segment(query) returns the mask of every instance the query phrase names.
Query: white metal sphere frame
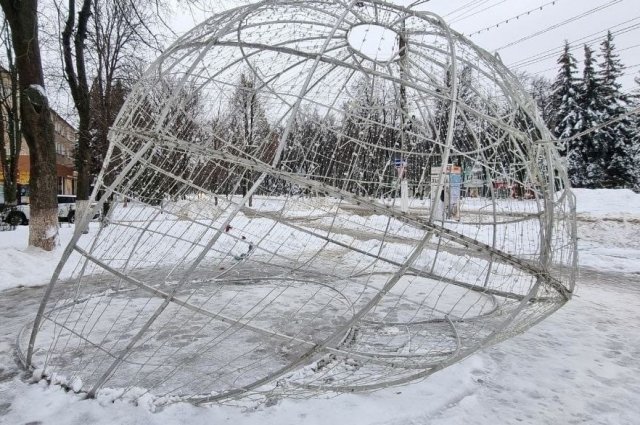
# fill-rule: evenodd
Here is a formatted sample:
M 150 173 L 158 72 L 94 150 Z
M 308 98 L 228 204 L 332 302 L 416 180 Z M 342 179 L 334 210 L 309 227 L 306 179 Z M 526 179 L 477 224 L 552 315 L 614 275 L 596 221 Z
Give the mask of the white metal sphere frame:
M 45 294 L 34 322 L 25 328 L 17 341 L 20 358 L 36 375 L 90 396 L 137 399 L 148 394 L 159 404 L 182 400 L 198 404 L 261 397 L 302 397 L 324 392 L 369 391 L 421 379 L 487 346 L 524 331 L 564 305 L 573 294 L 576 269 L 575 202 L 560 157 L 526 90 L 500 60 L 451 29 L 436 15 L 375 0 L 264 1 L 217 14 L 182 37 L 153 64 L 132 91 L 111 130 L 109 152 L 94 192 L 95 205 L 82 217 Z M 105 211 L 101 224 L 90 220 L 97 211 Z

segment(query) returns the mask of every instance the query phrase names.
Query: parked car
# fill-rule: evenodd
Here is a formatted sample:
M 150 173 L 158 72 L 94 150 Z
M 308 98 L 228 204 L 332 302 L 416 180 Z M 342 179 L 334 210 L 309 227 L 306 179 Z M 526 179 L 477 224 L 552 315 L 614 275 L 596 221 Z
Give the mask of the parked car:
M 27 213 L 23 212 L 25 205 L 20 205 L 16 206 L 5 206 L 2 211 L 0 218 L 5 222 L 13 226 L 22 225 L 27 225 L 28 223 Z
M 8 224 L 12 226 L 16 226 L 22 224 L 22 220 L 19 214 L 14 213 L 16 206 L 9 206 L 1 203 L 0 208 L 0 222 Z
M 7 223 L 14 225 L 28 225 L 30 218 L 30 208 L 29 204 L 24 204 L 16 206 L 5 208 L 5 210 L 0 218 Z M 76 195 L 58 195 L 58 217 L 59 221 L 66 221 L 70 223 L 75 223 L 76 213 Z M 95 220 L 100 218 L 100 212 L 97 212 L 93 218 Z
M 58 217 L 59 221 L 66 221 L 70 223 L 74 223 L 76 214 L 76 196 L 72 195 L 58 195 Z

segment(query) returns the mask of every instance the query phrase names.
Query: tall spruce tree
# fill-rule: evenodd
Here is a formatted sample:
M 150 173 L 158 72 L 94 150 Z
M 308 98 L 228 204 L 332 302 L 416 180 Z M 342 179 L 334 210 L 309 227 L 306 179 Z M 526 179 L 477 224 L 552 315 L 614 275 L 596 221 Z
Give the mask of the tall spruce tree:
M 640 114 L 634 114 L 632 119 L 633 127 L 633 137 L 632 142 L 634 153 L 634 162 L 635 164 L 640 164 Z M 632 96 L 631 103 L 633 109 L 640 108 L 640 74 L 635 79 L 636 86 Z M 635 172 L 635 184 L 633 188 L 636 192 L 640 192 L 640 168 L 636 165 Z
M 604 161 L 604 174 L 601 186 L 607 188 L 618 188 L 633 187 L 636 183 L 633 142 L 632 125 L 630 118 L 626 117 L 606 127 L 596 135 L 601 152 L 601 157 Z M 599 94 L 600 100 L 603 104 L 602 122 L 604 123 L 614 119 L 623 117 L 628 110 L 628 98 L 621 90 L 619 79 L 623 74 L 623 66 L 613 44 L 613 36 L 610 31 L 601 45 L 601 60 L 599 72 L 600 83 Z
M 560 70 L 552 87 L 551 102 L 552 108 L 551 129 L 555 137 L 562 139 L 569 138 L 576 134 L 575 126 L 579 115 L 579 109 L 578 98 L 579 92 L 578 81 L 575 75 L 577 67 L 575 57 L 571 54 L 569 42 L 565 42 L 565 46 L 562 54 L 558 60 L 560 66 Z M 566 155 L 566 147 L 562 147 L 561 152 Z
M 600 154 L 601 149 L 598 144 L 597 130 L 571 141 L 567 149 L 567 161 L 569 176 L 574 187 L 596 187 L 604 176 L 605 165 Z M 593 51 L 589 46 L 584 45 L 584 70 L 578 100 L 578 117 L 575 127 L 576 132 L 580 133 L 595 128 L 600 124 L 603 111 L 603 104 L 599 96 L 600 82 L 596 73 Z

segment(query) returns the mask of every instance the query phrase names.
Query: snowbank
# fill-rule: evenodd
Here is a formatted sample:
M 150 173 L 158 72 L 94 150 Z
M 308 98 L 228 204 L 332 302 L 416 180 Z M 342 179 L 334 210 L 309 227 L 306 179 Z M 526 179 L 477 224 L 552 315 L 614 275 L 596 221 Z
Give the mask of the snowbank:
M 47 283 L 59 261 L 63 251 L 73 234 L 73 227 L 63 224 L 59 231 L 59 244 L 54 251 L 50 252 L 28 246 L 28 226 L 19 226 L 13 231 L 6 231 L 0 232 L 0 291 L 15 287 L 43 285 Z
M 602 189 L 595 190 L 583 189 L 575 189 L 577 200 L 578 232 L 579 242 L 579 260 L 581 268 L 603 271 L 623 273 L 640 273 L 640 195 L 630 190 L 624 189 L 620 190 Z
M 640 220 L 640 195 L 628 189 L 613 190 L 611 189 L 598 189 L 594 190 L 586 189 L 574 189 L 577 200 L 577 212 L 580 219 L 605 219 Z

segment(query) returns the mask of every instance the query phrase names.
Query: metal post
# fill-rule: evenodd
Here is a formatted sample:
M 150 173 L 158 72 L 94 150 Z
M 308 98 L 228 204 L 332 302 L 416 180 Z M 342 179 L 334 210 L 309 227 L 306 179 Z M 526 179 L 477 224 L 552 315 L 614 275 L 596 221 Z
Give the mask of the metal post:
M 401 193 L 401 211 L 406 214 L 409 210 L 407 171 L 408 163 L 404 153 L 406 146 L 405 140 L 406 136 L 408 111 L 407 104 L 407 98 L 405 82 L 406 77 L 407 55 L 406 24 L 406 18 L 401 20 L 401 32 L 399 36 L 399 49 L 401 82 L 400 87 L 401 130 L 401 146 L 400 144 L 401 155 L 400 176 L 399 174 Z

